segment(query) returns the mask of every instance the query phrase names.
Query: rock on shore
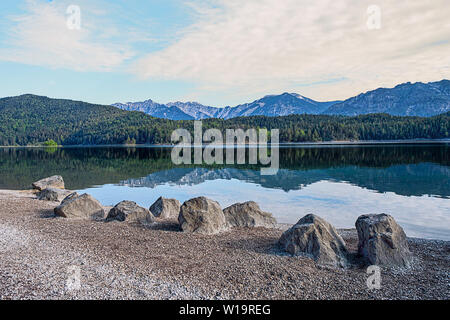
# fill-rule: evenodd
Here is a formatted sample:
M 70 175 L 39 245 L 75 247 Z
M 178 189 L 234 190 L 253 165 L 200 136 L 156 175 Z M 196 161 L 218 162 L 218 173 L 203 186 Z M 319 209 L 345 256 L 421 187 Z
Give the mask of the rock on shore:
M 273 218 L 272 214 L 267 212 L 262 211 L 256 202 L 252 201 L 247 202 L 234 204 L 228 207 L 223 210 L 226 220 L 228 227 L 262 227 L 271 228 L 275 227 L 277 223 L 275 218 Z
M 47 201 L 39 201 L 31 190 L 0 190 L 0 300 L 47 300 L 141 299 L 145 300 L 160 299 L 193 299 L 282 300 L 329 299 L 422 300 L 449 299 L 449 259 L 450 241 L 407 238 L 409 247 L 414 257 L 414 262 L 410 268 L 400 271 L 382 267 L 381 289 L 370 289 L 366 286 L 369 275 L 364 267 L 342 268 L 318 268 L 312 259 L 285 255 L 277 243 L 283 232 L 292 225 L 280 224 L 278 228 L 234 228 L 214 236 L 205 236 L 176 232 L 176 224 L 163 222 L 146 228 L 126 223 L 106 223 L 84 219 L 73 221 L 51 217 L 55 204 Z M 358 237 L 356 229 L 340 229 L 339 233 L 343 238 L 351 255 L 357 255 Z M 71 290 L 67 287 L 68 267 L 79 267 L 81 277 L 80 290 Z
M 355 224 L 358 234 L 359 241 L 358 244 L 358 252 L 365 259 L 368 264 L 383 266 L 393 266 L 408 267 L 411 262 L 411 254 L 407 243 L 405 231 L 398 225 L 392 216 L 385 214 L 371 214 L 359 216 Z
M 344 241 L 333 226 L 323 219 L 313 214 L 308 214 L 302 218 L 293 226 L 282 234 L 279 242 L 286 251 L 293 255 L 304 255 L 312 257 L 319 264 L 345 267 L 347 264 L 347 249 Z
M 123 201 L 114 206 L 109 212 L 106 221 L 114 221 L 114 220 L 118 221 L 137 222 L 143 224 L 148 224 L 154 222 L 154 217 L 148 209 L 138 206 L 136 202 L 130 201 Z
M 179 214 L 181 205 L 179 201 L 175 199 L 171 199 L 160 197 L 155 201 L 157 202 L 153 203 L 149 210 L 154 216 L 159 218 L 168 219 L 172 218 L 177 219 Z
M 103 219 L 105 214 L 102 205 L 94 198 L 88 194 L 83 194 L 79 196 L 75 193 L 65 198 L 61 204 L 54 209 L 55 214 L 62 217 L 74 219 Z
M 186 201 L 181 207 L 178 219 L 182 232 L 205 234 L 215 234 L 226 230 L 227 226 L 224 214 L 220 206 L 217 202 L 205 197 L 198 197 Z
M 65 187 L 64 181 L 62 177 L 63 176 L 57 175 L 42 179 L 31 184 L 34 189 L 40 190 L 40 191 L 47 188 L 53 188 L 64 189 Z
M 50 188 L 46 188 L 39 192 L 38 197 L 39 200 L 50 201 L 58 201 L 60 202 L 65 199 L 68 195 L 72 193 L 72 192 L 68 190 L 55 188 L 49 187 Z
M 77 198 L 80 196 L 77 192 L 73 192 L 71 193 L 64 198 L 61 202 L 62 205 L 63 203 L 72 199 Z

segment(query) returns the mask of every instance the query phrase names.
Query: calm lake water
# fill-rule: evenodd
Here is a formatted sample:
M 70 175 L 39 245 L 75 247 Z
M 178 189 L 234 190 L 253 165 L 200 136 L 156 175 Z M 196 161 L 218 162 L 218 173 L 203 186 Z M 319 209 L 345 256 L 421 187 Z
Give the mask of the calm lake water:
M 328 220 L 337 227 L 353 227 L 357 217 L 362 214 L 382 212 L 392 214 L 410 237 L 417 237 L 450 240 L 450 149 L 448 144 L 429 145 L 287 146 L 280 148 L 280 170 L 276 176 L 261 176 L 257 165 L 207 165 L 175 166 L 170 159 L 170 148 L 160 147 L 130 147 L 26 148 L 0 148 L 0 189 L 22 189 L 41 178 L 56 174 L 63 175 L 67 188 L 90 193 L 104 205 L 113 205 L 122 200 L 132 200 L 147 208 L 160 196 L 178 199 L 182 202 L 197 196 L 205 196 L 218 201 L 223 208 L 234 203 L 252 200 L 258 202 L 263 210 L 273 213 L 279 222 L 294 223 L 307 213 L 314 213 Z

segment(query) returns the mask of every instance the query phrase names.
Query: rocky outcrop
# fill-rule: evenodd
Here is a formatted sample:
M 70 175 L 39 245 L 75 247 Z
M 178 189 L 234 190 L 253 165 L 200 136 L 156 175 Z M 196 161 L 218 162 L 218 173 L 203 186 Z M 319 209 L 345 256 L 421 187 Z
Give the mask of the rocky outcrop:
M 360 216 L 355 223 L 359 238 L 358 247 L 359 254 L 365 259 L 367 264 L 382 266 L 392 266 L 407 267 L 410 265 L 412 257 L 408 245 L 404 231 L 396 222 L 393 217 L 387 214 L 370 214 Z
M 169 199 L 161 197 L 156 200 L 156 201 L 150 208 L 150 212 L 156 217 L 165 219 L 169 219 L 172 218 L 177 219 L 179 215 L 181 205 L 179 201 L 175 199 Z
M 52 201 L 56 201 L 60 202 L 64 199 L 70 194 L 72 193 L 71 191 L 63 189 L 51 188 L 46 188 L 39 192 L 38 197 L 39 200 Z
M 276 226 L 277 222 L 273 217 L 271 213 L 266 212 L 262 211 L 256 202 L 252 201 L 247 202 L 234 204 L 228 207 L 223 210 L 228 227 L 261 227 L 272 228 Z
M 32 186 L 35 189 L 39 190 L 43 190 L 47 188 L 54 188 L 63 189 L 65 188 L 64 181 L 62 177 L 62 176 L 57 175 L 42 179 L 33 183 Z
M 345 267 L 347 264 L 348 252 L 344 241 L 333 226 L 318 216 L 312 214 L 308 214 L 302 218 L 292 227 L 282 234 L 279 242 L 283 249 L 293 255 L 303 255 L 311 257 L 319 264 Z
M 114 206 L 109 212 L 106 221 L 119 221 L 136 222 L 144 224 L 149 224 L 154 222 L 154 218 L 148 209 L 138 206 L 135 202 L 131 201 L 123 201 Z
M 191 233 L 208 234 L 215 234 L 226 230 L 227 226 L 224 214 L 219 204 L 215 201 L 208 199 L 205 197 L 197 197 L 199 198 L 194 198 L 187 201 L 181 206 L 178 220 L 182 231 Z
M 82 194 L 81 196 L 77 196 L 75 193 L 70 195 L 63 200 L 61 204 L 54 209 L 55 214 L 62 217 L 74 219 L 94 219 L 96 220 L 103 219 L 105 214 L 102 205 L 94 198 L 88 194 Z

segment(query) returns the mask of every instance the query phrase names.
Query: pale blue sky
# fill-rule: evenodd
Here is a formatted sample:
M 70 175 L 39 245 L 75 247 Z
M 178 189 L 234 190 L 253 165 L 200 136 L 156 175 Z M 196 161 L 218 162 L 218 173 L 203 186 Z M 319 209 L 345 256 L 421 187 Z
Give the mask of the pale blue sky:
M 103 104 L 151 99 L 160 102 L 179 101 L 197 101 L 207 105 L 222 106 L 248 102 L 268 94 L 294 92 L 322 101 L 347 98 L 356 94 L 379 87 L 390 87 L 402 82 L 435 81 L 450 77 L 450 29 L 448 0 L 437 0 L 426 2 L 419 0 L 402 1 L 330 0 L 186 0 L 1 0 L 0 5 L 0 97 L 31 93 L 53 97 L 74 99 Z M 66 11 L 69 5 L 78 5 L 81 13 L 80 30 L 71 30 L 66 26 L 70 15 Z M 372 18 L 366 9 L 375 1 L 380 9 L 380 29 L 370 29 L 366 22 Z
M 126 71 L 126 66 L 132 60 L 124 60 L 123 65 L 119 65 L 107 72 L 99 72 L 95 70 L 74 70 L 70 66 L 54 67 L 45 63 L 32 63 L 32 57 L 18 62 L 12 61 L 0 61 L 0 68 L 2 76 L 0 80 L 0 97 L 29 93 L 82 100 L 97 103 L 108 104 L 120 101 L 130 101 L 141 100 L 150 98 L 164 102 L 185 96 L 194 88 L 193 84 L 183 80 L 163 80 L 139 79 L 136 75 Z M 138 50 L 145 53 L 160 50 L 173 41 L 178 31 L 193 22 L 185 6 L 179 1 L 148 1 L 128 0 L 126 1 L 91 1 L 99 8 L 111 13 L 111 18 L 104 15 L 99 19 L 105 19 L 107 27 L 125 28 L 123 34 L 115 35 L 106 40 L 120 44 L 122 40 L 125 46 L 132 46 L 134 50 Z M 1 0 L 0 5 L 0 48 L 6 48 L 10 46 L 9 30 L 16 24 L 11 21 L 16 15 L 27 15 L 27 1 Z M 132 28 L 141 31 L 144 36 L 155 39 L 137 39 L 132 43 L 128 43 L 127 36 Z M 90 19 L 90 6 L 83 10 L 83 1 L 79 1 L 81 12 L 81 28 L 85 20 Z M 34 1 L 45 6 L 46 2 L 55 4 L 62 3 L 61 9 L 67 8 L 65 1 L 51 0 L 53 1 Z M 62 16 L 68 17 L 64 10 L 58 10 Z M 78 2 L 72 0 L 70 4 Z

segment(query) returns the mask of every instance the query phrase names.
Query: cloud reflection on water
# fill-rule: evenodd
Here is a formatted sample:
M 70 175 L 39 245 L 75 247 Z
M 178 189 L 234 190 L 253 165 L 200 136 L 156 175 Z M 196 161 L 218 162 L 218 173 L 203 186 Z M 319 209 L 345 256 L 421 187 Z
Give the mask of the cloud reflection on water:
M 153 188 L 144 187 L 138 188 L 127 186 L 107 185 L 97 188 L 90 188 L 81 191 L 90 193 L 105 205 L 113 205 L 124 199 L 134 201 L 143 206 L 148 207 L 160 196 L 178 199 L 182 202 L 197 196 L 206 196 L 219 202 L 223 208 L 236 202 L 242 202 L 250 200 L 258 202 L 263 210 L 273 213 L 279 222 L 286 223 L 294 223 L 304 215 L 310 213 L 318 214 L 339 228 L 353 228 L 357 217 L 362 214 L 373 213 L 387 213 L 392 215 L 405 230 L 408 236 L 417 237 L 450 240 L 450 205 L 448 199 L 425 196 L 404 196 L 389 192 L 381 193 L 344 182 L 338 182 L 322 180 L 311 184 L 300 189 L 286 192 L 280 189 L 270 189 L 257 184 L 235 179 L 217 179 L 205 181 L 194 185 L 176 185 L 168 183 L 158 185 Z

